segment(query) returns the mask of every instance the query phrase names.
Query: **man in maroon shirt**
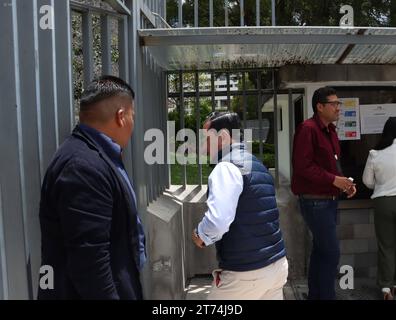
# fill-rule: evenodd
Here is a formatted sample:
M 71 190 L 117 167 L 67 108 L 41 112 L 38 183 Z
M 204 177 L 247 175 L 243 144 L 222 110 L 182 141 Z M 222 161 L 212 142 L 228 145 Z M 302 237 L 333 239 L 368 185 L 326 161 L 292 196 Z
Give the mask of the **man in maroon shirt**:
M 314 116 L 300 124 L 296 131 L 294 138 L 292 164 L 293 164 L 292 189 L 293 193 L 299 196 L 301 212 L 313 236 L 313 246 L 310 261 L 308 280 L 309 291 L 308 299 L 335 299 L 335 281 L 340 253 L 338 240 L 336 234 L 336 220 L 338 197 L 344 191 L 349 198 L 355 196 L 356 188 L 352 180 L 343 176 L 340 164 L 340 148 L 335 126 L 333 122 L 338 121 L 341 104 L 334 89 L 329 87 L 323 87 L 315 91 L 312 100 Z

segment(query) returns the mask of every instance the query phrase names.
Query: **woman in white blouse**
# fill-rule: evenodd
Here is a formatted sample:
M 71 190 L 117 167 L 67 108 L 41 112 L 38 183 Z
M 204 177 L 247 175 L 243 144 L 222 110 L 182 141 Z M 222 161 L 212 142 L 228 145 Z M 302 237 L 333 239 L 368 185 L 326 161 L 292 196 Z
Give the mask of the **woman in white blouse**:
M 380 141 L 374 149 L 370 151 L 363 175 L 363 181 L 366 186 L 374 191 L 371 197 L 374 201 L 375 215 L 374 220 L 378 246 L 378 268 L 377 281 L 382 290 L 385 300 L 392 300 L 396 292 L 396 117 L 391 117 L 386 121 Z

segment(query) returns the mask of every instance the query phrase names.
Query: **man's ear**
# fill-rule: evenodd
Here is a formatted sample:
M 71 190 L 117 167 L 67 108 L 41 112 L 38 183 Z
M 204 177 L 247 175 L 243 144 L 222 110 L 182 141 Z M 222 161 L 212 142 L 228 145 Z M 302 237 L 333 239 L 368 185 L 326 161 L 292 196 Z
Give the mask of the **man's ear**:
M 231 137 L 229 131 L 226 129 L 221 129 L 219 135 L 223 141 L 227 141 L 231 139 Z
M 122 108 L 121 108 L 117 110 L 115 117 L 116 122 L 119 127 L 122 127 L 124 124 L 125 114 L 125 110 Z

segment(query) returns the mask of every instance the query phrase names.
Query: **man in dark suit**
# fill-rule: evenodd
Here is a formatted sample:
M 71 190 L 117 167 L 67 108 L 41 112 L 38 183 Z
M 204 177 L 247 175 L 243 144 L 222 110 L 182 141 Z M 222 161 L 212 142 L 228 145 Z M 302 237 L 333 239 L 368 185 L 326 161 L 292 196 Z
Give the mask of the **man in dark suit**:
M 53 289 L 40 287 L 38 293 L 38 299 L 142 299 L 142 290 L 138 272 L 146 260 L 144 231 L 137 210 L 136 197 L 121 158 L 122 148 L 126 147 L 133 131 L 134 123 L 134 93 L 130 86 L 121 79 L 110 76 L 105 76 L 93 81 L 83 93 L 80 104 L 80 123 L 57 151 L 48 168 L 42 186 L 40 208 L 40 218 L 42 242 L 42 264 L 53 268 Z

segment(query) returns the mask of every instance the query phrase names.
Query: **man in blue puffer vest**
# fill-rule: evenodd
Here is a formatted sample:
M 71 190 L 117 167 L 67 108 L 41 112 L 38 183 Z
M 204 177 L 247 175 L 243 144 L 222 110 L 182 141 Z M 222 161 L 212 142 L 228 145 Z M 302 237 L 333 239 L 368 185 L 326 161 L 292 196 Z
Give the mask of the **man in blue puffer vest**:
M 214 282 L 208 299 L 283 299 L 283 287 L 287 281 L 288 265 L 282 234 L 279 225 L 279 214 L 276 201 L 273 179 L 267 168 L 253 155 L 247 151 L 244 144 L 239 143 L 240 139 L 233 139 L 235 131 L 240 133 L 240 119 L 236 113 L 220 113 L 216 112 L 211 114 L 202 127 L 208 131 L 207 138 L 207 150 L 212 162 L 217 164 L 208 178 L 208 210 L 192 236 L 194 243 L 201 248 L 215 243 L 219 265 L 219 269 L 213 271 Z

